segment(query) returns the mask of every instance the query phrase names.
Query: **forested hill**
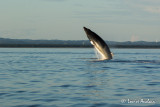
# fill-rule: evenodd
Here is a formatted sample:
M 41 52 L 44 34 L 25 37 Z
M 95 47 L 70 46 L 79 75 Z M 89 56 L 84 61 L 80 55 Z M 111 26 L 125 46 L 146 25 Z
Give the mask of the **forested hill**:
M 14 39 L 4 38 L 0 38 L 0 47 L 92 47 L 89 41 L 90 40 L 38 40 L 22 39 Z M 129 41 L 123 42 L 107 41 L 106 42 L 110 47 L 115 48 L 160 48 L 160 42 L 153 42 L 139 41 L 133 42 Z

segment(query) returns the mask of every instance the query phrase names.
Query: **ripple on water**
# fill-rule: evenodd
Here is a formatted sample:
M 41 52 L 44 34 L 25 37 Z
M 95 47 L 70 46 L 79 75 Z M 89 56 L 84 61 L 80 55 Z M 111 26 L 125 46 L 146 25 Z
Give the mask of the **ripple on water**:
M 14 92 L 17 93 L 24 93 L 28 91 L 25 91 L 19 90 L 19 91 Z
M 149 82 L 147 85 L 151 86 L 160 85 L 160 82 Z
M 45 102 L 49 102 L 60 101 L 58 99 L 54 98 L 47 99 L 49 98 L 45 99 L 41 98 L 42 99 L 35 99 L 31 101 L 40 101 Z
M 58 86 L 63 88 L 72 87 L 72 85 L 71 85 L 60 85 L 62 86 Z
M 114 94 L 114 96 L 126 96 L 128 94 Z
M 8 94 L 9 93 L 0 93 L 0 97 L 1 96 Z
M 44 107 L 44 106 L 39 104 L 35 104 L 33 105 L 22 105 L 12 106 L 15 107 Z
M 128 89 L 125 91 L 138 91 L 138 89 Z

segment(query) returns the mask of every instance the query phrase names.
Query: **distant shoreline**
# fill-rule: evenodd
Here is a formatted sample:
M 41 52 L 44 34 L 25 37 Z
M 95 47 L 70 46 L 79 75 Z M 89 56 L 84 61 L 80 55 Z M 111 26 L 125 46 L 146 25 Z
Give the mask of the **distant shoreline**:
M 0 48 L 91 48 L 94 46 L 90 45 L 71 45 L 57 44 L 0 44 Z M 113 48 L 137 48 L 152 49 L 160 49 L 160 46 L 155 45 L 157 46 L 151 45 L 153 46 L 145 45 L 111 45 L 108 47 Z
M 4 38 L 0 38 L 0 48 L 89 48 L 93 47 L 90 43 L 90 41 L 88 40 L 37 40 L 21 39 L 16 39 Z M 154 48 L 156 49 L 160 49 L 160 42 L 155 42 L 139 41 L 134 41 L 136 42 L 128 41 L 122 42 L 110 41 L 106 41 L 106 42 L 110 48 L 141 48 L 150 49 Z

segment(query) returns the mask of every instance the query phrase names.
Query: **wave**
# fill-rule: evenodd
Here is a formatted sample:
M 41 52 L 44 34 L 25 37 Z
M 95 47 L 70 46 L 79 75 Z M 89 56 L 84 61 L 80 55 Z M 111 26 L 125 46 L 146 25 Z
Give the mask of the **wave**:
M 160 64 L 160 60 L 123 60 L 119 59 L 105 60 L 101 60 L 94 58 L 84 58 L 87 59 L 94 59 L 90 62 L 98 62 L 111 63 L 147 63 L 156 64 Z

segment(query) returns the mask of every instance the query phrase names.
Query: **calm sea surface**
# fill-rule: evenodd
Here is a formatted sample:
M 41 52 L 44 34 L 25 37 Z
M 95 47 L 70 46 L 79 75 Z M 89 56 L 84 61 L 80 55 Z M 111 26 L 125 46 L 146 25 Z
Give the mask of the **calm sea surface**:
M 160 107 L 160 50 L 156 49 L 110 49 L 114 54 L 114 59 L 107 61 L 98 61 L 94 52 L 94 49 L 90 48 L 24 48 L 0 48 L 0 107 L 137 107 L 141 106 L 148 107 Z

